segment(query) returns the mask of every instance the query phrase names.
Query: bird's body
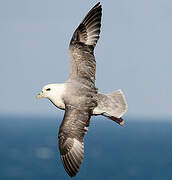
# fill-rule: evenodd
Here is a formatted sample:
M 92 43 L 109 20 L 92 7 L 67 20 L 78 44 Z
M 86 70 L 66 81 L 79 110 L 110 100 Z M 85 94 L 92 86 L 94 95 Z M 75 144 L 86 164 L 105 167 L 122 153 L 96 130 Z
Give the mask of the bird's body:
M 121 117 L 127 110 L 127 105 L 123 93 L 119 90 L 114 92 L 110 94 L 105 94 L 99 93 L 97 88 L 95 87 L 95 83 L 96 63 L 94 55 L 94 48 L 99 38 L 101 23 L 102 8 L 99 2 L 90 10 L 83 20 L 74 33 L 69 47 L 71 62 L 71 69 L 70 74 L 68 79 L 65 83 L 61 84 L 51 84 L 44 86 L 41 93 L 36 97 L 45 97 L 49 99 L 55 106 L 65 111 L 64 118 L 60 127 L 59 134 L 59 146 L 61 157 L 64 167 L 66 171 L 71 177 L 75 176 L 79 169 L 83 159 L 84 153 L 84 136 L 87 132 L 90 121 L 91 115 L 102 115 L 116 122 L 122 126 L 124 122 Z

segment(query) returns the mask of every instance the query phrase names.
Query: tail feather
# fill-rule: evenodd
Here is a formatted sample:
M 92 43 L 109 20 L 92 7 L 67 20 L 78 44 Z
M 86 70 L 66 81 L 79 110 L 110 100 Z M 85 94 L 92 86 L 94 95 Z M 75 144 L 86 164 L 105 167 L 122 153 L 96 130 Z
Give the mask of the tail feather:
M 123 116 L 127 110 L 128 108 L 126 100 L 124 95 L 122 91 L 120 90 L 118 90 L 110 94 L 107 94 L 107 96 L 111 99 L 112 105 L 115 105 L 113 106 L 117 108 L 112 109 L 114 108 L 112 106 L 107 109 L 109 109 L 107 113 L 113 116 L 116 115 L 115 117 L 119 118 Z
M 115 118 L 120 118 L 124 115 L 127 110 L 127 103 L 125 99 L 124 95 L 121 90 L 118 90 L 114 92 L 109 94 L 98 94 L 98 98 L 97 103 L 98 101 L 98 106 L 93 110 L 93 114 L 102 114 L 106 113 L 114 117 Z

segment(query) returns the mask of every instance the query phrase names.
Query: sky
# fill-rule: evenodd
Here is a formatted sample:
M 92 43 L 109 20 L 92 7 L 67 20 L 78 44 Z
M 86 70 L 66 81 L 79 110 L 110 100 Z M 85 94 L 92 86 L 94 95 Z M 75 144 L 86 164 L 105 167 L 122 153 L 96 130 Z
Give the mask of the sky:
M 108 1 L 102 0 L 103 12 L 102 25 L 100 37 L 95 52 L 97 64 L 96 85 L 102 93 L 108 93 L 121 88 L 126 97 L 128 104 L 128 111 L 126 116 L 163 118 L 168 118 L 172 117 L 172 20 L 172 13 L 171 9 L 172 5 L 172 1 L 168 0 L 114 0 Z M 35 96 L 39 93 L 44 85 L 51 83 L 61 83 L 67 80 L 70 68 L 70 62 L 68 52 L 68 45 L 74 31 L 88 11 L 98 2 L 96 1 L 85 1 L 77 0 L 73 1 L 41 0 L 0 0 L 0 114 L 47 114 L 55 115 L 62 112 L 58 110 L 46 99 L 36 100 Z

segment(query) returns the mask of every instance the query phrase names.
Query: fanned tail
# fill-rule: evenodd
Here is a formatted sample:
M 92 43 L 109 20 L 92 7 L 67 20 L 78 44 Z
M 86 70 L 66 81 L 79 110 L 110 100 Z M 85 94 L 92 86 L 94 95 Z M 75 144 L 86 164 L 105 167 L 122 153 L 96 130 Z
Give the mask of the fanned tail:
M 121 90 L 118 90 L 114 92 L 109 94 L 100 94 L 100 92 L 97 96 L 97 101 L 98 105 L 97 106 L 93 111 L 93 115 L 102 115 L 110 119 L 123 126 L 124 125 L 124 121 L 121 117 L 124 115 L 127 110 L 127 103 L 125 98 L 124 95 Z

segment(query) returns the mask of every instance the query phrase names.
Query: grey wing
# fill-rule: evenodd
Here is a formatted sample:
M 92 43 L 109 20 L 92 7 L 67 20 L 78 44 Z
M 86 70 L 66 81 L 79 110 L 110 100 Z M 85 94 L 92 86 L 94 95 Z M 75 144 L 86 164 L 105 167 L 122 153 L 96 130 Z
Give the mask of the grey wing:
M 73 79 L 82 78 L 87 80 L 93 83 L 94 85 L 95 79 L 96 67 L 96 63 L 94 55 L 94 48 L 99 38 L 101 24 L 102 8 L 100 4 L 101 3 L 97 3 L 88 13 L 83 20 L 74 33 L 70 43 L 70 48 L 69 46 L 71 61 L 71 70 L 69 79 Z
M 84 136 L 86 133 L 89 125 L 90 117 L 91 117 L 89 112 L 85 110 L 79 110 L 70 106 L 66 106 L 66 108 L 64 118 L 59 131 L 59 146 L 61 157 L 63 164 L 64 167 L 69 176 L 72 177 L 76 175 L 80 168 L 84 155 Z

